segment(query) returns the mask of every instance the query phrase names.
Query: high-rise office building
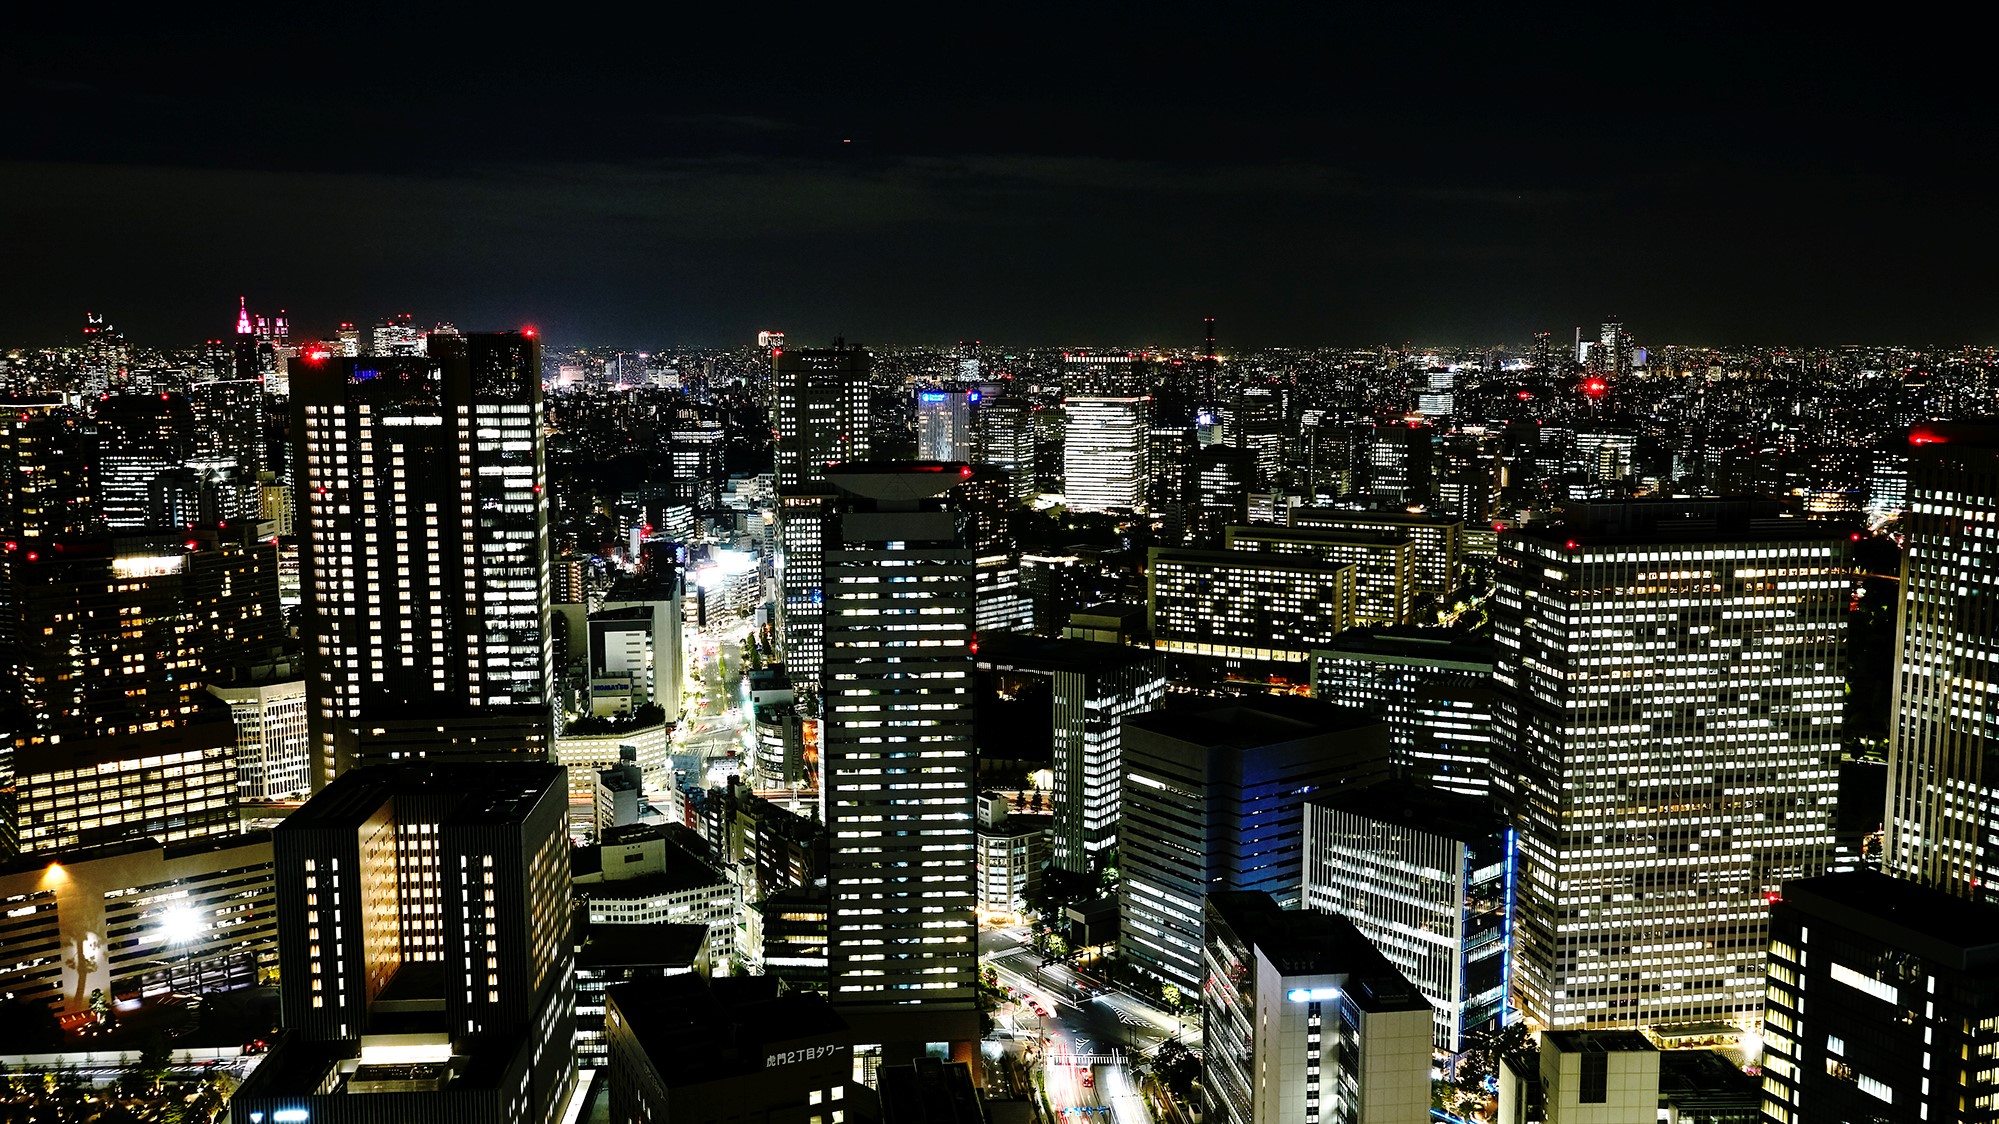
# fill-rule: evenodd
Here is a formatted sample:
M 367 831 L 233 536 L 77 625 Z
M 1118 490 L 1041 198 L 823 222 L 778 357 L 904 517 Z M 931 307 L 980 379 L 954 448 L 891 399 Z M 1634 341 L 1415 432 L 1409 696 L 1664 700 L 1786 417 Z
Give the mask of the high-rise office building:
M 887 1062 L 922 1053 L 924 1042 L 952 1042 L 956 1053 L 968 1052 L 976 1041 L 975 803 L 972 721 L 975 559 L 944 496 L 973 471 L 967 466 L 926 462 L 848 464 L 827 474 L 840 495 L 824 531 L 826 613 L 822 761 L 827 826 L 831 834 L 829 955 L 833 999 L 864 1041 L 880 1043 Z
M 1038 491 L 1036 458 L 1035 417 L 1036 407 L 1023 398 L 1000 397 L 983 399 L 975 416 L 978 445 L 976 460 L 980 463 L 995 465 L 1009 472 L 1010 493 L 1015 502 L 1028 502 Z
M 1404 535 L 1413 540 L 1417 547 L 1417 588 L 1446 603 L 1457 594 L 1462 553 L 1463 524 L 1456 518 L 1438 518 L 1399 512 L 1361 511 L 1299 507 L 1291 510 L 1290 525 L 1298 528 L 1310 527 Z
M 827 466 L 867 459 L 871 445 L 869 376 L 871 365 L 869 353 L 861 348 L 838 345 L 829 349 L 778 349 L 773 352 L 773 405 L 771 413 L 777 486 L 782 490 L 823 484 Z
M 1502 538 L 1493 616 L 1497 658 L 1493 787 L 1519 832 L 1514 1000 L 1531 1020 L 1547 1028 L 1656 1026 L 1754 1019 L 1764 995 L 1760 959 L 1767 929 L 1767 900 L 1786 879 L 1819 873 L 1831 856 L 1843 703 L 1848 539 L 1822 523 L 1767 518 L 1749 501 L 1705 500 L 1568 506 L 1564 521 Z
M 1163 660 L 1142 648 L 1077 640 L 1050 640 L 1009 633 L 981 633 L 977 658 L 978 669 L 1023 675 L 1048 680 L 1052 690 L 1052 864 L 1059 869 L 1080 873 L 1095 872 L 1117 842 L 1122 799 L 1123 719 L 1155 709 L 1165 695 L 1166 677 Z
M 1764 1121 L 1782 1124 L 1840 1120 L 1907 1120 L 1991 1122 L 1999 1119 L 1999 1074 L 1991 1061 L 1999 1051 L 1999 907 L 1900 879 L 1861 871 L 1789 882 L 1771 912 L 1767 976 L 1768 1000 L 1762 1017 Z
M 1964 895 L 1991 899 L 1999 883 L 1999 770 L 1990 759 L 1999 746 L 1999 711 L 1990 702 L 1999 688 L 1999 611 L 1991 591 L 1999 587 L 1999 557 L 1990 541 L 1999 536 L 1999 424 L 1925 424 L 1911 433 L 1894 693 L 1884 869 Z
M 1201 1085 L 1206 1119 L 1223 1124 L 1406 1124 L 1430 1119 L 1431 1090 L 1430 1006 L 1421 993 L 1346 919 L 1314 910 L 1282 910 L 1267 893 L 1217 892 L 1206 898 L 1202 998 L 1205 1042 Z
M 927 388 L 917 391 L 916 398 L 917 459 L 968 463 L 974 459 L 973 436 L 971 410 L 981 397 L 980 391 L 958 391 Z
M 1258 487 L 1271 487 L 1284 465 L 1284 440 L 1286 429 L 1283 398 L 1272 387 L 1247 387 L 1240 392 L 1226 420 L 1230 444 L 1251 454 L 1256 465 Z
M 228 705 L 235 725 L 239 799 L 247 801 L 287 799 L 311 792 L 311 762 L 307 699 L 304 682 L 300 678 L 236 686 L 210 685 L 207 691 Z
M 1122 816 L 1119 825 L 1121 951 L 1127 963 L 1163 981 L 1191 991 L 1202 982 L 1202 897 L 1222 890 L 1257 890 L 1295 906 L 1302 894 L 1302 827 L 1304 802 L 1317 792 L 1381 781 L 1388 773 L 1388 735 L 1379 721 L 1360 712 L 1294 697 L 1246 697 L 1192 707 L 1153 711 L 1124 719 Z
M 1303 555 L 1240 550 L 1198 550 L 1154 547 L 1150 549 L 1147 570 L 1149 623 L 1155 646 L 1163 651 L 1236 660 L 1303 664 L 1313 649 L 1323 647 L 1353 623 L 1356 579 L 1354 564 L 1325 561 Z
M 0 648 L 10 722 L 0 790 L 12 805 L 0 808 L 0 849 L 33 852 L 76 848 L 144 836 L 172 842 L 237 830 L 235 738 L 226 710 L 202 692 L 202 634 L 189 600 L 195 554 L 218 550 L 214 531 L 149 536 L 10 542 L 0 559 Z
M 1142 512 L 1147 509 L 1148 462 L 1151 399 L 1143 397 L 1070 397 L 1064 401 L 1063 493 L 1069 507 L 1078 511 Z
M 1390 532 L 1352 531 L 1323 528 L 1232 525 L 1224 529 L 1224 543 L 1227 549 L 1301 555 L 1337 564 L 1352 564 L 1355 574 L 1353 620 L 1356 625 L 1400 625 L 1410 622 L 1416 599 L 1417 548 L 1412 538 Z
M 44 539 L 87 534 L 95 520 L 93 483 L 96 461 L 89 448 L 89 421 L 53 396 L 0 401 L 0 539 Z
M 570 882 L 563 771 L 550 763 L 493 764 L 420 763 L 357 769 L 343 773 L 273 832 L 285 1038 L 237 1091 L 231 1107 L 235 1119 L 352 1121 L 477 1120 L 547 1124 L 560 1119 L 577 1078 L 572 1043 L 572 948 L 568 930 Z
M 1407 780 L 1393 780 L 1361 790 L 1339 792 L 1306 803 L 1304 830 L 1304 906 L 1345 917 L 1428 998 L 1435 1011 L 1434 1046 L 1454 1055 L 1467 1047 L 1467 1034 L 1496 1027 L 1506 1014 L 1513 833 L 1486 801 L 1450 793 Z
M 1370 436 L 1367 449 L 1368 491 L 1375 503 L 1392 508 L 1429 503 L 1434 489 L 1433 466 L 1434 429 L 1428 423 L 1397 423 L 1375 426 Z
M 1066 395 L 1090 397 L 1122 397 L 1147 395 L 1153 392 L 1151 361 L 1145 356 L 1133 353 L 1116 353 L 1094 354 L 1064 352 L 1061 371 L 1061 385 Z
M 300 367 L 291 400 L 299 514 L 307 678 L 312 713 L 316 786 L 356 762 L 445 755 L 506 759 L 542 757 L 551 731 L 552 646 L 548 625 L 550 584 L 539 340 L 527 332 L 430 337 L 429 356 L 330 358 Z
M 149 484 L 162 474 L 183 467 L 193 448 L 193 419 L 186 399 L 178 394 L 163 392 L 155 394 L 122 394 L 105 397 L 95 405 L 95 421 L 98 435 L 97 482 L 99 505 L 106 524 L 114 530 L 142 530 L 149 525 Z
M 833 496 L 831 486 L 823 484 L 813 487 L 782 490 L 777 507 L 781 549 L 775 564 L 781 597 L 779 604 L 784 667 L 800 691 L 817 692 L 824 666 L 825 598 L 824 540 Z
M 817 688 L 823 661 L 824 604 L 823 555 L 830 491 L 825 482 L 828 465 L 866 460 L 871 444 L 869 352 L 857 347 L 836 346 L 830 349 L 773 349 L 772 421 L 779 525 L 783 547 L 778 566 L 785 663 L 796 684 L 809 691 Z
M 1413 629 L 1354 629 L 1341 634 L 1328 647 L 1313 652 L 1312 683 L 1314 697 L 1375 713 L 1388 723 L 1393 745 L 1392 757 L 1398 775 L 1417 778 L 1432 786 L 1476 797 L 1490 793 L 1494 698 L 1493 681 L 1494 658 L 1492 642 L 1457 630 Z

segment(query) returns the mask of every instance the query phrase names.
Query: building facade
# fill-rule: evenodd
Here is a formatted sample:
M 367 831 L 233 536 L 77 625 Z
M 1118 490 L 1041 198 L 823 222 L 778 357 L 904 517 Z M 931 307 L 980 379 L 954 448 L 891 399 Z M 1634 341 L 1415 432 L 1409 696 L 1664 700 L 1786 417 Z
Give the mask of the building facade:
M 1283 910 L 1265 893 L 1217 892 L 1205 902 L 1202 1095 L 1206 1118 L 1224 1124 L 1408 1124 L 1430 1118 L 1431 1014 L 1426 1000 L 1349 922 L 1328 913 Z
M 1906 535 L 1897 630 L 1897 659 L 1890 746 L 1890 788 L 1885 820 L 1884 870 L 1990 901 L 1999 882 L 1999 780 L 1989 760 L 1999 748 L 1999 712 L 1989 701 L 1999 689 L 1999 608 L 1988 591 L 1999 586 L 1999 556 L 1989 542 L 1999 535 L 1999 424 L 1929 424 L 1912 431 L 1908 463 Z
M 1507 978 L 1513 863 L 1513 833 L 1484 802 L 1405 781 L 1391 781 L 1354 792 L 1338 793 L 1306 804 L 1304 830 L 1304 905 L 1347 918 L 1424 994 L 1435 1010 L 1434 1044 L 1438 1050 L 1454 1054 L 1466 1049 L 1468 1033 L 1497 1027 L 1507 1014 Z
M 1790 882 L 1771 914 L 1767 975 L 1768 1001 L 1762 1018 L 1764 1120 L 1780 1124 L 1838 1120 L 1914 1120 L 1991 1122 L 1999 1116 L 1999 946 L 1999 907 L 1912 882 L 1863 871 Z
M 1048 679 L 1052 687 L 1052 814 L 1049 861 L 1059 869 L 1080 873 L 1096 871 L 1116 844 L 1123 788 L 1123 719 L 1155 709 L 1165 696 L 1166 678 L 1163 663 L 1156 655 L 1130 646 L 1077 640 L 1047 640 L 1009 633 L 980 634 L 978 668 L 1012 672 Z
M 976 1038 L 976 856 L 972 721 L 975 560 L 944 495 L 973 471 L 969 467 L 931 462 L 847 465 L 828 474 L 841 497 L 825 533 L 826 633 L 822 783 L 831 846 L 829 880 L 832 901 L 828 949 L 834 1004 L 888 1054 L 917 1041 L 971 1044 Z
M 1390 728 L 1397 774 L 1420 779 L 1431 785 L 1474 797 L 1489 794 L 1493 728 L 1493 650 L 1491 642 L 1462 632 L 1437 629 L 1354 629 L 1340 635 L 1327 647 L 1312 653 L 1313 696 L 1341 705 L 1360 707 L 1382 717 Z
M 1119 828 L 1121 953 L 1129 964 L 1188 992 L 1202 986 L 1202 898 L 1220 890 L 1260 891 L 1290 906 L 1301 900 L 1304 803 L 1312 795 L 1345 786 L 1365 786 L 1386 778 L 1389 758 L 1386 728 L 1362 713 L 1298 698 L 1249 696 L 1187 708 L 1158 710 L 1125 719 L 1123 808 Z
M 1565 522 L 1502 538 L 1494 613 L 1497 689 L 1493 790 L 1519 830 L 1514 994 L 1525 1015 L 1545 1028 L 1636 1027 L 1753 1020 L 1760 1009 L 1768 901 L 1786 879 L 1819 873 L 1831 856 L 1843 704 L 1848 538 L 1826 525 L 1764 519 L 1752 504 L 1716 500 L 1570 506 Z
M 1071 396 L 1064 401 L 1063 494 L 1070 509 L 1081 511 L 1146 512 L 1149 474 L 1150 397 L 1091 397 Z
M 553 650 L 549 622 L 551 588 L 539 341 L 532 332 L 430 336 L 427 356 L 328 358 L 300 366 L 292 386 L 293 462 L 302 538 L 301 577 L 316 786 L 354 764 L 434 756 L 502 760 L 543 758 L 552 732 Z

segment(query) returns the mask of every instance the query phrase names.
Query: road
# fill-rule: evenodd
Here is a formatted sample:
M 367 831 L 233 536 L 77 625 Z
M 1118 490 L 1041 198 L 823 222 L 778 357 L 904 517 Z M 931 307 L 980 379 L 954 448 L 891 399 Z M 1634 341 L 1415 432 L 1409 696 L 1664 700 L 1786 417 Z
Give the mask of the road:
M 1173 1035 L 1193 1035 L 1190 1045 L 1198 1045 L 1198 1032 L 1171 1015 L 1121 992 L 1107 990 L 1064 964 L 1041 965 L 1041 956 L 1025 945 L 1025 929 L 985 930 L 980 933 L 981 961 L 992 966 L 1001 984 L 1025 997 L 1023 1002 L 1006 1006 L 996 1013 L 997 1025 L 1017 1041 L 1023 1041 L 1027 1061 L 1042 1072 L 1049 1102 L 1060 1118 L 1075 1120 L 1109 1120 L 1119 1124 L 1151 1124 L 1152 1116 L 1131 1066 Z
M 755 733 L 741 707 L 741 645 L 750 628 L 747 622 L 736 622 L 724 628 L 697 632 L 690 641 L 687 655 L 689 676 L 682 718 L 674 734 L 675 753 L 698 752 L 706 763 L 706 775 L 688 780 L 701 788 L 725 784 L 728 776 L 748 771 L 744 756 L 750 752 Z

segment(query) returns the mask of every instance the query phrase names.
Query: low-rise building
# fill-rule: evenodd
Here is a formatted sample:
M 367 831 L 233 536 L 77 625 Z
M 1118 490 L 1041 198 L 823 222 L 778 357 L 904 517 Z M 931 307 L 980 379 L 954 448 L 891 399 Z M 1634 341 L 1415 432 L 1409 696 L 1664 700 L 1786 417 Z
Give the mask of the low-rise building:
M 834 1124 L 875 1118 L 879 1103 L 871 1088 L 853 1081 L 853 1039 L 847 1023 L 821 993 L 781 991 L 775 979 L 750 977 L 711 981 L 692 975 L 617 984 L 606 991 L 606 1029 L 609 1054 L 610 1119 L 616 1124 L 694 1124 L 749 1119 L 811 1124 Z

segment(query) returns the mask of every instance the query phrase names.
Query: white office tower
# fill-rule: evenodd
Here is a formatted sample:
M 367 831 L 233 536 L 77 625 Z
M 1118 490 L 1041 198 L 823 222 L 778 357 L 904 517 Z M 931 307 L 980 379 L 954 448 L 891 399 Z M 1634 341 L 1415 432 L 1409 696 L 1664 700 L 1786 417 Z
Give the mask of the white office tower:
M 1080 511 L 1143 512 L 1146 508 L 1151 398 L 1145 397 L 1071 397 L 1065 400 L 1064 465 L 1064 494 L 1069 508 Z
M 229 705 L 237 736 L 238 796 L 243 801 L 273 800 L 306 795 L 311 792 L 311 755 L 305 682 L 293 679 L 237 686 L 208 685 L 207 692 Z
M 1921 881 L 1962 896 L 1992 900 L 1999 883 L 1999 777 L 1990 758 L 1999 745 L 1999 546 L 1999 424 L 1991 423 L 1929 424 L 1913 430 L 1908 465 L 1906 549 L 1902 577 L 1884 862 L 1887 872 Z
M 970 410 L 980 399 L 979 391 L 951 391 L 924 388 L 916 394 L 917 459 L 968 463 L 974 460 L 974 448 Z
M 1200 988 L 1205 1042 L 1201 1078 L 1205 1119 L 1216 1124 L 1417 1124 L 1431 1119 L 1431 1008 L 1421 993 L 1346 918 L 1312 910 L 1281 910 L 1268 894 L 1232 891 L 1211 893 L 1204 902 L 1203 982 Z
M 972 729 L 974 557 L 943 497 L 971 471 L 968 467 L 924 462 L 850 464 L 827 474 L 837 492 L 824 534 L 825 634 L 823 769 L 827 824 L 831 834 L 828 949 L 833 999 L 863 1042 L 880 1044 L 883 1063 L 896 1064 L 923 1053 L 927 1043 L 951 1042 L 953 1057 L 969 1057 L 978 1037 L 976 1001 L 976 815 Z
M 1501 538 L 1494 610 L 1496 682 L 1493 791 L 1518 828 L 1514 1001 L 1543 1029 L 1752 1022 L 1761 1015 L 1768 902 L 1788 879 L 1820 874 L 1831 856 L 1842 723 L 1844 638 L 1849 586 L 1847 535 L 1816 522 L 1766 518 L 1752 501 L 1693 500 L 1569 505 L 1561 522 Z
M 356 763 L 439 756 L 480 760 L 543 760 L 551 730 L 552 641 L 539 342 L 530 332 L 431 336 L 428 356 L 333 357 L 299 365 L 291 399 L 307 670 L 315 789 Z

